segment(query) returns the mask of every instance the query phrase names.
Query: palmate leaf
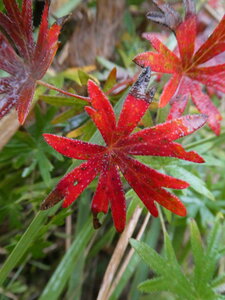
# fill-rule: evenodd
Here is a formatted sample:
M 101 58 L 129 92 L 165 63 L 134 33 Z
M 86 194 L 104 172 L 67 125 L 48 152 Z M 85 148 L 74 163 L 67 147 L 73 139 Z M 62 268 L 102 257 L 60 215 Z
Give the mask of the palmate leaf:
M 153 2 L 158 6 L 160 12 L 151 12 L 147 15 L 149 19 L 167 26 L 174 32 L 178 44 L 179 56 L 167 48 L 158 38 L 155 34 L 148 33 L 143 35 L 149 41 L 157 52 L 146 52 L 138 55 L 133 59 L 137 64 L 143 67 L 150 66 L 153 71 L 171 74 L 171 78 L 164 87 L 163 92 L 160 98 L 159 106 L 164 107 L 171 99 L 171 109 L 167 119 L 172 119 L 181 116 L 187 105 L 189 94 L 193 102 L 201 113 L 208 115 L 208 123 L 212 130 L 219 136 L 220 130 L 220 124 L 222 117 L 220 113 L 207 94 L 202 91 L 202 84 L 225 93 L 225 64 L 220 62 L 217 56 L 225 52 L 225 15 L 205 43 L 204 42 L 196 52 L 195 47 L 197 32 L 197 16 L 194 9 L 194 1 L 190 0 L 183 0 L 186 10 L 186 14 L 183 22 L 176 11 L 163 1 L 154 0 Z
M 6 14 L 0 13 L 0 27 L 10 38 L 10 43 L 4 34 L 0 32 L 0 68 L 10 75 L 0 79 L 0 94 L 2 95 L 0 101 L 0 119 L 6 114 L 15 106 L 18 112 L 19 123 L 23 124 L 28 113 L 35 89 L 36 81 L 41 79 L 44 76 L 54 57 L 58 47 L 58 38 L 63 20 L 59 20 L 49 28 L 48 25 L 48 19 L 49 1 L 45 0 L 45 5 L 41 21 L 37 42 L 34 41 L 32 30 L 32 0 L 23 0 L 21 11 L 16 0 L 2 0 L 6 9 Z
M 202 126 L 206 121 L 206 115 L 187 116 L 131 134 L 142 118 L 152 101 L 154 94 L 154 88 L 147 89 L 151 73 L 149 68 L 145 68 L 125 99 L 118 122 L 110 102 L 96 84 L 90 80 L 87 84 L 92 107 L 88 106 L 84 108 L 100 132 L 105 142 L 105 146 L 98 145 L 48 134 L 43 134 L 49 145 L 62 154 L 72 158 L 87 160 L 65 176 L 43 203 L 41 208 L 45 210 L 64 198 L 63 207 L 69 206 L 84 190 L 94 179 L 99 174 L 99 180 L 98 185 L 92 201 L 92 210 L 95 220 L 98 213 L 106 213 L 110 205 L 116 229 L 121 232 L 124 228 L 126 220 L 126 203 L 119 172 L 120 171 L 153 216 L 158 216 L 158 212 L 154 202 L 158 203 L 178 215 L 185 216 L 187 211 L 179 199 L 164 188 L 184 189 L 189 186 L 187 182 L 159 173 L 134 159 L 131 155 L 169 156 L 199 163 L 205 161 L 194 151 L 186 152 L 180 144 L 174 143 L 176 139 L 190 134 Z
M 194 258 L 195 262 L 194 277 L 196 288 L 203 296 L 206 291 L 205 286 L 212 280 L 216 267 L 217 262 L 222 254 L 219 253 L 219 249 L 220 243 L 219 239 L 221 234 L 221 228 L 220 224 L 217 219 L 208 237 L 207 246 L 203 252 L 202 240 L 201 240 L 199 231 L 195 222 L 192 220 L 191 227 L 191 240 Z
M 194 266 L 192 274 L 185 275 L 182 270 L 177 260 L 170 240 L 166 232 L 164 236 L 165 247 L 164 256 L 160 256 L 156 251 L 144 243 L 132 239 L 131 244 L 146 264 L 148 264 L 153 272 L 158 276 L 144 282 L 139 285 L 140 290 L 147 293 L 168 291 L 177 299 L 184 299 L 189 300 L 193 299 L 212 300 L 223 299 L 223 296 L 219 294 L 219 288 L 215 290 L 215 286 L 218 286 L 224 282 L 224 274 L 213 279 L 217 264 L 223 253 L 220 249 L 221 241 L 221 231 L 222 227 L 218 218 L 211 231 L 206 245 L 204 247 L 198 227 L 194 221 L 190 221 L 191 239 L 191 248 L 194 259 Z
M 171 263 L 168 264 L 168 259 L 159 255 L 156 251 L 148 246 L 144 243 L 136 241 L 131 238 L 131 244 L 140 256 L 150 267 L 156 274 L 160 276 L 159 279 L 155 281 L 156 285 L 156 288 L 160 288 L 159 291 L 169 291 L 184 298 L 181 299 L 187 299 L 192 300 L 196 299 L 193 290 L 192 286 L 190 282 L 184 275 L 179 266 L 177 261 L 175 259 L 175 266 Z M 143 283 L 145 292 L 150 292 L 151 288 L 154 284 L 148 281 Z M 167 258 L 168 256 L 168 246 L 171 252 L 172 247 L 171 242 L 167 239 Z M 140 287 L 142 291 L 142 284 L 141 282 Z M 149 288 L 148 283 L 151 283 Z M 164 289 L 162 289 L 164 285 Z

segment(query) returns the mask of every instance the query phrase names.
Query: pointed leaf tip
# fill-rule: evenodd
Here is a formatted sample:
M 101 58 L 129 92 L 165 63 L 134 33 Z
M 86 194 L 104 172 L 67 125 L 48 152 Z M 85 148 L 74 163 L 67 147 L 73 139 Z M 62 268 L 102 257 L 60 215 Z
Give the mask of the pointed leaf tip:
M 208 120 L 208 116 L 204 114 L 197 114 L 195 115 L 188 115 L 184 117 L 183 118 L 183 123 L 188 129 L 189 127 L 191 132 L 192 132 L 197 129 L 202 127 L 207 121 Z
M 44 133 L 46 134 L 42 134 L 42 135 L 47 143 L 51 146 L 54 147 L 52 145 L 52 141 L 54 137 L 58 137 L 58 136 L 51 134 Z
M 153 0 L 153 3 L 158 7 L 159 11 L 152 11 L 148 12 L 146 16 L 147 18 L 148 19 L 152 21 L 163 25 L 166 26 L 172 30 L 175 30 L 178 25 L 179 25 L 181 21 L 181 17 L 179 13 L 174 10 L 169 4 L 164 2 L 165 1 L 157 0 Z
M 57 188 L 53 190 L 42 203 L 40 207 L 41 210 L 46 210 L 52 207 L 56 204 L 63 199 L 64 196 L 59 192 Z
M 56 22 L 55 23 L 59 26 L 61 27 L 71 18 L 72 14 L 69 14 L 62 17 L 58 18 L 57 17 L 55 18 Z
M 93 80 L 89 79 L 87 83 L 88 94 L 91 99 L 93 95 L 94 98 L 94 95 L 100 91 L 101 92 L 99 85 L 95 82 Z
M 21 113 L 19 114 L 18 115 L 18 120 L 21 126 L 22 125 L 23 125 L 25 121 L 27 115 Z
M 93 86 L 97 86 L 98 88 L 98 86 L 92 79 L 88 79 L 87 85 L 89 89 L 89 86 L 91 88 Z
M 137 80 L 133 85 L 131 89 L 129 94 L 133 96 L 138 99 L 142 99 L 148 102 L 148 103 L 152 102 L 156 89 L 157 88 L 153 87 L 148 90 L 148 86 L 150 79 L 151 75 L 151 71 L 150 67 L 145 67 L 139 76 Z
M 185 217 L 187 216 L 187 212 L 186 208 L 183 204 L 181 205 L 180 205 L 179 209 L 178 207 L 176 213 L 178 216 Z
M 196 14 L 195 1 L 191 0 L 183 0 L 184 5 L 185 9 L 186 15 L 187 16 L 191 14 Z
M 43 134 L 42 135 L 47 142 L 48 142 L 49 138 L 50 138 L 51 134 L 45 133 Z

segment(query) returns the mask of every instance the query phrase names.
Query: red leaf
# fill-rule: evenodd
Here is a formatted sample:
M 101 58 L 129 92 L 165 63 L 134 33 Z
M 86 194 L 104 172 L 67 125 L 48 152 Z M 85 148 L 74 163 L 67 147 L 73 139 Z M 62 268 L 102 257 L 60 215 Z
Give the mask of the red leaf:
M 106 150 L 106 148 L 102 146 L 98 145 L 91 144 L 89 143 L 71 139 L 50 134 L 45 134 L 43 135 L 48 144 L 60 153 L 68 157 L 79 159 L 86 160 L 90 158 L 96 154 L 100 153 Z
M 184 68 L 190 65 L 190 62 L 194 53 L 195 45 L 196 34 L 197 20 L 196 15 L 191 15 L 182 22 L 176 29 L 176 36 L 183 67 Z
M 159 107 L 164 107 L 170 100 L 174 95 L 176 92 L 180 82 L 182 75 L 180 74 L 176 74 L 172 76 L 172 77 L 167 83 L 164 88 L 162 94 L 160 98 Z
M 98 156 L 95 157 L 82 164 L 78 167 L 66 175 L 59 183 L 57 187 L 58 189 L 65 197 L 63 204 L 63 207 L 66 207 L 70 205 L 83 191 L 94 179 L 100 171 L 101 161 Z
M 191 89 L 191 93 L 192 99 L 195 104 L 200 112 L 206 114 L 208 117 L 208 124 L 217 135 L 221 134 L 220 133 L 220 122 L 222 119 L 222 117 L 220 113 L 216 107 L 211 101 L 211 100 L 208 95 L 203 93 L 199 84 L 195 83 L 194 82 Z
M 110 179 L 111 179 L 108 184 L 108 190 L 107 188 L 108 194 L 107 193 L 108 196 L 110 201 L 113 219 L 115 227 L 118 232 L 122 232 L 125 226 L 126 222 L 126 203 L 122 184 L 120 178 L 119 172 L 118 171 L 114 165 L 111 165 L 110 171 Z
M 105 147 L 47 134 L 44 135 L 48 143 L 59 152 L 67 156 L 82 159 L 87 159 L 87 162 L 82 164 L 64 177 L 42 204 L 41 209 L 47 209 L 65 197 L 63 207 L 70 205 L 82 192 L 95 177 L 100 173 L 97 189 L 92 201 L 92 208 L 95 229 L 100 226 L 96 215 L 100 212 L 106 213 L 110 204 L 115 228 L 120 232 L 124 229 L 126 217 L 126 204 L 118 167 L 128 182 L 154 217 L 158 212 L 154 202 L 158 202 L 171 211 L 181 216 L 186 214 L 185 208 L 178 198 L 162 188 L 169 188 L 182 189 L 187 188 L 189 184 L 185 181 L 162 174 L 154 170 L 132 158 L 132 154 L 172 156 L 200 163 L 204 160 L 194 151 L 186 152 L 181 145 L 172 141 L 192 133 L 203 125 L 208 117 L 201 115 L 187 116 L 146 129 L 130 135 L 148 108 L 154 93 L 153 89 L 146 90 L 150 77 L 150 71 L 147 67 L 141 74 L 125 100 L 117 126 L 115 120 L 115 115 L 109 101 L 101 91 L 93 82 L 89 82 L 89 94 L 93 107 L 86 107 L 88 112 L 104 137 L 106 143 Z
M 181 96 L 183 95 L 181 94 L 179 94 L 179 95 L 174 98 L 176 99 L 173 99 L 172 98 L 170 111 L 167 117 L 167 120 L 172 120 L 176 118 L 179 118 L 183 113 L 184 112 L 188 102 L 188 95 Z
M 20 12 L 19 8 L 15 0 L 3 0 L 3 2 L 7 12 L 7 16 L 0 13 L 0 25 L 8 34 L 13 41 L 21 56 L 22 56 L 27 60 L 29 60 L 33 50 L 34 43 L 32 35 L 32 26 L 30 26 L 32 19 L 32 15 L 30 20 L 26 19 L 27 15 L 27 10 L 31 9 L 32 4 L 30 0 L 28 1 L 24 1 L 22 11 Z
M 22 12 L 23 20 L 26 22 L 24 28 L 25 29 L 28 42 L 28 44 L 32 45 L 33 44 L 34 46 L 34 43 L 32 31 L 33 27 L 32 16 L 32 0 L 24 0 L 23 3 L 22 8 Z
M 220 91 L 225 92 L 225 77 L 224 64 L 215 59 L 217 55 L 225 51 L 225 16 L 205 43 L 195 53 L 196 27 L 196 15 L 194 12 L 194 1 L 184 1 L 186 9 L 186 15 L 184 21 L 179 23 L 177 16 L 170 6 L 166 7 L 163 1 L 154 1 L 161 11 L 160 19 L 156 18 L 157 13 L 150 13 L 150 19 L 168 26 L 175 32 L 180 56 L 176 56 L 176 51 L 172 52 L 158 40 L 156 36 L 152 34 L 143 35 L 151 42 L 152 46 L 156 49 L 157 53 L 151 52 L 142 53 L 136 56 L 134 60 L 137 64 L 143 67 L 151 66 L 153 71 L 170 74 L 174 74 L 165 86 L 159 102 L 159 107 L 164 107 L 175 95 L 179 101 L 172 102 L 172 110 L 167 118 L 171 119 L 173 116 L 177 116 L 184 111 L 187 101 L 187 96 L 191 94 L 195 95 L 191 92 L 192 88 L 192 82 L 194 86 L 196 80 L 204 84 L 208 87 L 212 87 Z M 214 106 L 213 103 L 209 104 L 209 98 L 203 93 L 201 93 L 202 99 L 192 98 L 194 103 L 200 111 L 206 113 L 209 117 L 208 122 L 213 131 L 218 134 L 220 130 L 220 124 L 221 118 Z M 178 88 L 179 83 L 186 80 L 184 92 L 183 86 Z M 212 110 L 203 107 L 207 104 Z M 174 21 L 170 20 L 174 17 Z M 200 65 L 204 63 L 204 67 Z
M 35 89 L 36 84 L 34 83 L 36 82 L 31 79 L 28 79 L 20 88 L 20 89 L 16 105 L 16 108 L 18 112 L 18 119 L 21 124 L 23 124 L 27 115 L 28 115 L 29 109 L 29 107 L 31 103 Z
M 150 191 L 149 192 L 154 200 L 167 209 L 176 214 L 183 217 L 186 216 L 186 209 L 182 202 L 181 202 L 179 198 L 174 195 L 163 189 L 150 189 Z
M 149 52 L 145 52 L 136 56 L 133 60 L 135 63 L 142 67 L 151 67 L 152 71 L 172 74 L 176 72 L 175 70 L 180 70 L 180 66 L 181 65 L 177 64 L 177 60 L 174 60 L 172 56 L 167 57 L 160 53 Z
M 101 170 L 101 173 L 100 173 L 98 185 L 92 201 L 92 206 L 91 208 L 93 213 L 97 214 L 101 212 L 105 213 L 106 214 L 108 210 L 109 202 L 109 197 L 108 193 L 109 185 L 110 182 L 112 177 L 110 176 L 112 175 L 110 171 L 109 170 L 110 165 L 109 164 L 109 159 L 105 159 L 105 161 Z
M 88 90 L 90 97 L 92 100 L 92 104 L 93 108 L 89 107 L 85 108 L 87 112 L 95 123 L 98 128 L 100 131 L 106 143 L 110 143 L 112 139 L 113 132 L 115 131 L 116 127 L 116 121 L 113 109 L 111 104 L 104 94 L 103 93 L 99 88 L 93 81 L 89 81 L 88 84 Z
M 225 93 L 225 71 L 217 74 L 218 73 L 214 73 L 212 76 L 207 74 L 202 74 L 200 70 L 200 72 L 196 74 L 191 74 L 191 77 L 196 80 L 197 80 L 202 83 L 208 86 L 208 87 L 212 87 L 224 93 Z
M 155 90 L 154 88 L 147 90 L 148 83 L 150 78 L 151 74 L 150 68 L 146 68 L 141 74 L 136 82 L 131 89 L 124 103 L 119 119 L 117 127 L 116 140 L 120 136 L 125 136 L 129 135 L 141 120 L 153 99 Z
M 2 34 L 0 34 L 0 68 L 11 75 L 8 79 L 8 84 L 11 88 L 5 87 L 5 91 L 1 91 L 6 95 L 0 100 L 0 117 L 3 117 L 14 105 L 18 111 L 18 118 L 20 123 L 23 123 L 29 111 L 29 107 L 31 103 L 35 88 L 35 82 L 43 77 L 51 63 L 58 47 L 58 37 L 60 32 L 61 26 L 56 23 L 49 30 L 48 25 L 48 19 L 49 1 L 46 0 L 43 14 L 38 37 L 37 44 L 34 42 L 32 30 L 32 0 L 23 0 L 22 5 L 22 10 L 20 10 L 15 0 L 3 0 L 7 14 L 0 13 L 0 25 L 10 38 L 13 43 L 13 47 Z M 13 48 L 17 48 L 18 55 Z
M 176 72 L 180 72 L 182 70 L 180 64 L 180 59 L 165 45 L 159 40 L 155 34 L 146 33 L 142 35 L 144 37 L 148 40 L 149 40 L 151 44 L 159 54 L 160 53 L 163 59 L 165 56 L 166 61 L 166 65 L 165 67 L 172 70 L 172 74 L 176 69 Z M 169 61 L 169 66 L 168 63 L 168 59 Z
M 214 57 L 219 54 L 225 51 L 225 14 L 222 19 L 214 31 L 211 35 L 206 41 L 198 50 L 195 54 L 193 58 L 193 62 L 196 66 L 197 63 L 198 65 L 206 62 Z
M 189 185 L 188 183 L 182 180 L 174 178 L 170 176 L 163 174 L 160 173 L 141 163 L 129 156 L 122 153 L 120 153 L 120 154 L 117 158 L 117 162 L 119 166 L 125 177 L 126 172 L 130 169 L 130 172 L 135 173 L 135 175 L 142 184 L 145 185 L 145 184 L 157 187 L 163 187 L 177 189 L 183 189 L 188 187 Z
M 9 43 L 1 33 L 0 34 L 0 58 L 0 69 L 1 69 L 10 74 L 15 76 L 16 75 L 17 75 L 18 70 L 20 67 L 23 71 L 23 66 L 22 62 L 19 61 L 16 53 Z
M 161 142 L 168 143 L 192 133 L 204 125 L 207 120 L 207 115 L 188 115 L 160 124 L 153 127 L 144 129 L 138 132 L 133 134 L 128 137 L 121 140 L 118 144 L 120 146 L 125 146 L 134 145 L 140 143 L 140 142 L 145 143 L 152 143 Z
M 163 143 L 152 144 L 148 143 L 141 143 L 134 146 L 129 147 L 131 146 L 124 147 L 128 154 L 135 155 L 147 155 L 156 156 L 169 157 L 173 157 L 198 163 L 203 163 L 204 161 L 195 151 L 186 152 L 180 144 L 174 143 L 167 143 L 163 142 Z

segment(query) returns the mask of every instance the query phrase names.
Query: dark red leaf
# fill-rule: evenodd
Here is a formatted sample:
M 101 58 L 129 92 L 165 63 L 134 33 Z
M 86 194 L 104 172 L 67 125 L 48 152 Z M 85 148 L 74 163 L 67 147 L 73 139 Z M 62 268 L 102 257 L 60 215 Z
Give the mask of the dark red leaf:
M 8 85 L 0 92 L 5 95 L 0 99 L 0 117 L 3 117 L 12 107 L 16 106 L 19 122 L 22 124 L 26 118 L 33 96 L 37 80 L 40 80 L 45 74 L 53 59 L 58 47 L 58 37 L 60 32 L 61 26 L 56 23 L 49 30 L 48 25 L 48 21 L 49 1 L 46 1 L 39 31 L 37 43 L 34 42 L 32 28 L 32 0 L 23 0 L 22 5 L 22 10 L 20 10 L 15 0 L 3 0 L 7 14 L 0 13 L 0 27 L 6 32 L 13 44 L 12 46 L 4 36 L 0 32 L 0 68 L 11 75 L 8 79 Z M 14 51 L 17 50 L 18 54 Z

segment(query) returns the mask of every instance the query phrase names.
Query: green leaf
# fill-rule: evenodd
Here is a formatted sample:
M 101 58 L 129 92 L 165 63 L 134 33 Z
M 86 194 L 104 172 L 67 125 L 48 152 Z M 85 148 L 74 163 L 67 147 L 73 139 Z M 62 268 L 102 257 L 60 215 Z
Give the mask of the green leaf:
M 84 101 L 78 98 L 74 97 L 56 96 L 42 95 L 38 98 L 43 101 L 49 104 L 57 107 L 66 106 L 77 106 L 84 107 L 87 103 Z
M 136 250 L 139 255 L 144 261 L 144 262 L 152 268 L 154 272 L 160 275 L 165 274 L 166 274 L 165 267 L 165 260 L 153 249 L 144 243 L 133 239 L 130 239 L 130 243 L 135 250 Z
M 167 233 L 165 231 L 164 236 L 165 252 L 167 260 L 168 260 L 168 264 L 173 265 L 171 266 L 178 268 L 179 270 L 179 264 L 178 264 L 176 256 L 171 242 L 169 237 Z
M 69 0 L 62 4 L 59 9 L 54 13 L 55 16 L 59 18 L 69 14 L 81 3 L 81 0 Z
M 222 273 L 213 280 L 212 279 L 211 285 L 213 288 L 221 286 L 224 286 L 225 282 L 225 273 Z
M 51 163 L 42 151 L 37 151 L 36 156 L 37 161 L 38 163 L 41 175 L 46 185 L 49 186 L 51 185 L 51 180 L 50 171 L 52 171 L 53 167 Z
M 198 193 L 205 196 L 210 199 L 212 200 L 216 200 L 215 199 L 213 195 L 206 186 L 205 182 L 204 182 L 198 177 L 192 173 L 188 171 L 188 170 L 181 167 L 174 167 L 170 166 L 168 169 L 166 166 L 166 170 L 168 170 L 171 174 L 172 176 L 176 177 L 181 178 L 189 183 L 192 188 Z
M 55 124 L 62 123 L 75 116 L 83 111 L 83 108 L 81 108 L 78 106 L 79 107 L 75 107 L 63 112 L 64 113 L 62 113 L 58 115 L 53 119 L 51 123 L 55 125 Z
M 202 272 L 204 267 L 204 250 L 202 244 L 202 242 L 199 230 L 195 221 L 193 219 L 190 224 L 191 234 L 191 246 L 194 258 L 195 264 L 194 273 L 194 277 L 195 283 L 200 284 L 201 284 L 202 276 Z
M 106 92 L 108 92 L 116 83 L 116 77 L 117 71 L 116 67 L 114 67 L 109 74 L 107 79 L 104 85 L 103 91 Z
M 170 281 L 166 281 L 164 277 L 158 277 L 153 279 L 147 280 L 141 283 L 138 287 L 138 289 L 142 292 L 149 293 L 154 292 L 169 291 L 171 286 L 171 282 Z

